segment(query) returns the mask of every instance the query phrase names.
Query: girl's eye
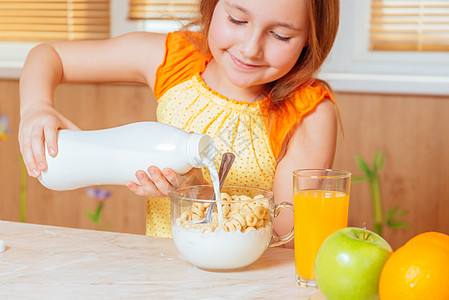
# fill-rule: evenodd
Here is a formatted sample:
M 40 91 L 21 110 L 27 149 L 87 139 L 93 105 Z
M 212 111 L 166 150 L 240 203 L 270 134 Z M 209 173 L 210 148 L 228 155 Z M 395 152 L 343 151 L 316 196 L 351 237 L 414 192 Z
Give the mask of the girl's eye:
M 245 21 L 241 21 L 236 19 L 229 15 L 228 17 L 229 21 L 235 24 L 242 25 L 240 24 L 244 24 L 247 22 Z
M 274 32 L 272 32 L 273 36 L 277 39 L 279 40 L 288 42 L 290 39 L 290 37 L 286 37 L 282 36 L 279 35 Z

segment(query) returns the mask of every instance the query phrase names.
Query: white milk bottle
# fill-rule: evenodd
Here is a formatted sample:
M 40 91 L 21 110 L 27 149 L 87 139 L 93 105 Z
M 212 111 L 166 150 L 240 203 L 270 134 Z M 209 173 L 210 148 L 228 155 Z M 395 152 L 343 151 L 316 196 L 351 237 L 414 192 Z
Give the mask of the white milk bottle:
M 211 137 L 204 134 L 190 134 L 176 127 L 156 122 L 140 122 L 107 129 L 87 131 L 59 130 L 58 135 L 58 153 L 56 157 L 51 157 L 46 150 L 46 157 L 48 166 L 47 170 L 42 172 L 39 180 L 46 188 L 58 191 L 75 189 L 88 186 L 101 185 L 125 185 L 126 181 L 130 180 L 138 182 L 135 176 L 136 170 L 144 170 L 153 165 L 161 169 L 170 168 L 183 175 L 194 167 L 203 167 L 215 157 L 216 148 Z

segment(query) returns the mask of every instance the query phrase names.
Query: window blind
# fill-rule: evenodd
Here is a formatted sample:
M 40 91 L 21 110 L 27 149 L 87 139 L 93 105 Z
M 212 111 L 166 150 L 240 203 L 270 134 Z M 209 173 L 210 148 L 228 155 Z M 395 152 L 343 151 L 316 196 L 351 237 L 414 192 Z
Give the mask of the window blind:
M 157 0 L 130 0 L 129 7 L 129 19 L 134 20 L 171 20 L 173 19 L 182 21 L 183 20 L 191 20 L 193 17 L 197 7 L 198 0 L 169 0 L 165 1 Z
M 371 50 L 404 51 L 449 51 L 449 0 L 372 0 L 371 9 L 370 44 Z
M 62 40 L 102 39 L 110 37 L 110 9 L 109 0 L 20 0 L 10 1 L 0 0 L 0 41 L 34 41 L 38 42 Z

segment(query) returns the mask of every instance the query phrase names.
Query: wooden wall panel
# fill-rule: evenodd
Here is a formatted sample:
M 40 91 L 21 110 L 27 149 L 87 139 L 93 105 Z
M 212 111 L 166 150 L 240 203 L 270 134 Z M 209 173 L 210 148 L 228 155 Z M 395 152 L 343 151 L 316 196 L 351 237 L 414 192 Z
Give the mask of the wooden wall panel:
M 417 233 L 433 230 L 449 233 L 449 167 L 449 124 L 448 119 L 449 99 L 443 97 L 337 93 L 344 132 L 340 137 L 334 167 L 348 169 L 355 175 L 362 175 L 356 164 L 355 155 L 359 154 L 370 162 L 377 148 L 387 154 L 385 167 L 381 173 L 381 184 L 385 210 L 396 204 L 410 212 L 403 218 L 412 225 L 409 229 L 394 230 L 385 228 L 384 235 L 395 249 Z M 155 101 L 149 88 L 139 85 L 99 84 L 68 84 L 59 86 L 55 94 L 56 108 L 83 129 L 98 129 L 147 120 L 155 120 Z M 65 192 L 55 192 L 44 189 L 36 180 L 28 177 L 27 222 L 94 229 L 95 225 L 87 218 L 84 210 L 94 210 L 96 203 L 83 189 Z M 12 131 L 8 139 L 0 142 L 0 219 L 17 221 L 19 217 L 20 166 L 17 139 L 18 117 L 18 81 L 0 80 L 0 114 L 8 113 Z M 126 187 L 104 187 L 114 193 L 105 203 L 104 221 L 100 229 L 143 234 L 145 226 L 145 200 L 128 191 Z M 368 182 L 352 183 L 349 226 L 362 226 L 364 221 L 372 229 L 372 214 L 371 199 Z
M 17 137 L 17 130 L 19 121 L 18 106 L 18 102 L 19 94 L 17 81 L 0 81 L 0 116 L 7 116 L 9 120 L 9 127 L 11 131 L 8 135 L 6 139 L 0 140 L 0 219 L 18 221 L 20 216 L 19 207 L 20 184 L 21 158 L 18 148 Z
M 96 200 L 86 194 L 85 189 L 80 189 L 72 191 L 56 192 L 48 190 L 42 186 L 35 179 L 27 177 L 27 222 L 33 223 L 115 231 L 145 234 L 145 199 L 135 195 L 125 187 L 119 186 L 107 186 L 99 187 L 112 191 L 112 196 L 105 201 L 100 227 L 95 226 L 86 215 L 85 210 L 93 211 L 97 204 Z M 106 128 L 134 122 L 155 120 L 155 110 L 156 104 L 150 89 L 141 85 L 101 84 L 66 84 L 58 87 L 55 93 L 55 105 L 58 110 L 82 129 L 89 130 Z M 20 164 L 15 159 L 19 154 L 17 140 L 19 99 L 17 81 L 0 81 L 0 87 L 2 91 L 0 113 L 6 113 L 10 116 L 12 132 L 8 139 L 0 143 L 1 155 L 1 178 L 0 219 L 17 221 L 19 217 L 19 202 Z
M 371 164 L 377 148 L 386 154 L 385 166 L 381 173 L 381 184 L 384 206 L 384 211 L 395 205 L 409 212 L 403 219 L 412 225 L 409 229 L 394 229 L 384 228 L 384 235 L 395 249 L 411 237 L 421 232 L 434 230 L 449 233 L 449 187 L 447 179 L 449 175 L 449 120 L 449 99 L 442 97 L 354 94 L 339 93 L 338 98 L 344 130 L 344 137 L 340 137 L 334 167 L 348 169 L 355 175 L 362 175 L 356 164 L 355 155 L 359 154 Z M 372 229 L 372 204 L 368 182 L 352 183 L 349 225 L 361 227 L 364 221 Z

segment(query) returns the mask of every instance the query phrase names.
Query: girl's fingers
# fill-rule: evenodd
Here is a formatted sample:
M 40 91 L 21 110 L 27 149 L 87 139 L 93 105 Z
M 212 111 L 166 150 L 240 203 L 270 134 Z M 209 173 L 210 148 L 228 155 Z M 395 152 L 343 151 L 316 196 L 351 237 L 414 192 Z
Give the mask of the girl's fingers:
M 162 171 L 158 168 L 154 166 L 148 167 L 148 174 L 145 172 L 140 170 L 136 172 L 136 177 L 138 180 L 139 184 L 129 181 L 126 184 L 129 189 L 138 195 L 142 196 L 159 197 L 167 197 L 170 192 L 176 188 L 183 186 L 188 182 L 191 181 L 191 175 L 180 175 L 171 169 L 167 168 Z M 148 176 L 149 173 L 151 177 Z
M 45 156 L 44 143 L 44 135 L 42 129 L 40 130 L 34 130 L 32 131 L 31 140 L 31 146 L 33 153 L 35 162 L 39 171 L 44 171 L 47 167 Z
M 20 151 L 22 155 L 22 158 L 26 167 L 27 171 L 30 176 L 37 177 L 39 174 L 37 167 L 34 160 L 34 157 L 31 146 L 31 140 L 30 135 L 27 135 L 23 134 L 23 128 L 19 128 L 19 137 Z
M 75 124 L 68 120 L 66 120 L 66 127 L 71 130 L 76 130 L 80 131 L 81 129 Z
M 143 187 L 131 181 L 128 181 L 126 184 L 127 187 L 133 192 L 139 196 L 145 196 L 149 197 L 150 195 L 146 194 L 148 193 L 143 189 Z
M 145 196 L 156 197 L 161 197 L 165 196 L 163 192 L 164 191 L 159 190 L 159 189 L 156 184 L 152 181 L 144 171 L 140 170 L 136 172 L 136 176 L 140 184 L 140 185 L 145 193 Z
M 57 153 L 58 149 L 57 142 L 57 127 L 51 126 L 44 126 L 44 130 L 45 142 L 47 145 L 47 150 L 49 154 L 53 157 L 55 157 Z
M 183 186 L 183 185 L 186 180 L 184 176 L 180 175 L 171 169 L 169 168 L 167 168 L 162 170 L 162 173 L 172 187 L 177 188 Z
M 162 170 L 162 172 L 165 177 L 173 187 L 173 188 L 177 188 L 182 187 L 194 185 L 209 184 L 204 178 L 201 168 L 194 168 L 190 171 L 185 174 L 181 175 L 169 168 L 167 168 Z
M 151 177 L 152 182 L 153 182 L 160 192 L 164 194 L 165 196 L 169 194 L 174 188 L 164 175 L 157 167 L 153 166 L 152 166 L 148 168 L 148 171 Z
M 27 169 L 28 174 L 33 177 L 37 177 L 41 174 L 40 173 L 35 163 L 33 153 L 31 149 L 31 146 L 27 146 L 27 145 L 22 148 L 22 155 L 25 165 Z

